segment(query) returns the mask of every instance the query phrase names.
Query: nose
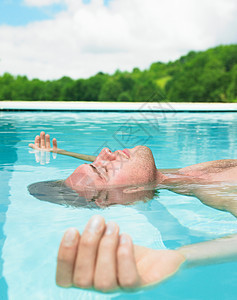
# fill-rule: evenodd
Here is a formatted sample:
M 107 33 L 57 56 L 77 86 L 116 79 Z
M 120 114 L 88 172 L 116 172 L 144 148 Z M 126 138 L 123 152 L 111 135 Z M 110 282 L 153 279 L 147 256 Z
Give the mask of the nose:
M 115 153 L 114 153 L 108 148 L 103 148 L 100 153 L 97 157 L 95 161 L 94 160 L 94 165 L 95 163 L 102 166 L 103 162 L 112 161 L 116 159 L 116 157 Z

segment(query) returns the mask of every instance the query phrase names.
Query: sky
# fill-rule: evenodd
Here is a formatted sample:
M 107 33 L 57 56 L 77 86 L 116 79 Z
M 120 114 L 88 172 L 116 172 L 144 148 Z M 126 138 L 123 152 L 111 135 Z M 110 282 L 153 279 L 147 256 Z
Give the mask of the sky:
M 143 70 L 149 68 L 151 63 L 159 61 L 164 62 L 173 61 L 192 50 L 200 51 L 223 44 L 237 44 L 237 0 L 231 0 L 0 0 L 0 75 L 6 72 L 16 75 L 26 75 L 29 79 L 36 78 L 47 80 L 57 79 L 66 76 L 73 78 L 87 78 L 101 72 L 112 74 L 117 70 L 130 71 L 137 67 Z

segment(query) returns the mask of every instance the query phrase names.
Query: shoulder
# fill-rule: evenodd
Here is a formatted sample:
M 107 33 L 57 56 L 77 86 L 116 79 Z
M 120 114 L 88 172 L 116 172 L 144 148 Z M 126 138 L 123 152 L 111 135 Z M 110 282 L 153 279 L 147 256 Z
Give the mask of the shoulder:
M 179 170 L 180 172 L 184 173 L 191 171 L 202 171 L 206 170 L 211 172 L 212 171 L 222 171 L 223 169 L 237 167 L 237 159 L 223 159 L 221 160 L 217 160 L 205 162 L 200 163 L 185 167 Z

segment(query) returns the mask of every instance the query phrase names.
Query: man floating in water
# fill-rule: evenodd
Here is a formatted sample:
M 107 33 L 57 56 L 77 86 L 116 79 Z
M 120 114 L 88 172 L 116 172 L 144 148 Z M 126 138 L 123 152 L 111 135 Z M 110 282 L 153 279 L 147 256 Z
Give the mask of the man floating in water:
M 214 208 L 230 212 L 237 217 L 237 202 L 236 198 L 237 184 L 237 159 L 226 159 L 201 163 L 178 169 L 166 169 L 160 170 L 156 169 L 152 152 L 147 146 L 137 146 L 132 149 L 127 149 L 111 152 L 108 148 L 104 148 L 97 157 L 93 156 L 69 152 L 58 148 L 56 139 L 53 139 L 53 147 L 50 146 L 50 136 L 42 132 L 40 136 L 36 136 L 35 143 L 28 145 L 33 149 L 53 152 L 78 158 L 93 162 L 90 164 L 82 164 L 64 181 L 67 186 L 83 196 L 96 198 L 100 193 L 100 199 L 109 198 L 107 194 L 115 188 L 119 188 L 123 190 L 125 194 L 142 191 L 142 190 L 167 189 L 176 193 L 186 195 L 195 196 L 205 204 Z M 105 193 L 100 191 L 108 191 Z
M 185 246 L 175 250 L 154 250 L 139 246 L 133 245 L 131 238 L 125 234 L 119 235 L 119 229 L 116 223 L 110 222 L 106 225 L 104 219 L 99 216 L 94 216 L 89 222 L 81 236 L 77 230 L 72 228 L 65 233 L 60 246 L 58 255 L 57 282 L 60 286 L 75 286 L 85 288 L 93 287 L 103 291 L 113 290 L 118 287 L 127 288 L 135 288 L 160 282 L 173 274 L 183 265 L 195 265 L 213 262 L 222 262 L 237 259 L 237 234 L 224 238 L 202 243 Z M 109 197 L 101 192 L 120 187 L 125 194 L 135 193 L 139 191 L 157 189 L 167 189 L 180 194 L 195 196 L 205 204 L 212 207 L 229 212 L 237 217 L 237 159 L 227 159 L 202 163 L 178 169 L 157 170 L 151 150 L 147 147 L 143 146 L 111 152 L 108 148 L 104 148 L 97 157 L 73 153 L 57 148 L 57 141 L 53 138 L 53 148 L 51 148 L 49 136 L 43 132 L 35 138 L 35 143 L 28 145 L 34 149 L 58 153 L 75 157 L 92 162 L 93 163 L 80 165 L 65 181 L 66 185 L 77 193 L 96 197 L 92 193 L 97 193 L 97 197 Z

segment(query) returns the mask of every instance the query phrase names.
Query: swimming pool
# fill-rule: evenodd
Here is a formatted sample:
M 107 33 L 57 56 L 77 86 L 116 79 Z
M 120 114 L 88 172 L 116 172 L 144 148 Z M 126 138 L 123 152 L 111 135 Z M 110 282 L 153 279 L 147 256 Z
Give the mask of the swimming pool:
M 57 287 L 55 283 L 55 276 L 57 249 L 63 233 L 67 227 L 76 227 L 81 231 L 92 214 L 101 214 L 107 220 L 114 220 L 120 225 L 121 231 L 129 233 L 133 238 L 134 243 L 158 249 L 173 248 L 186 244 L 198 242 L 237 232 L 237 221 L 232 215 L 205 206 L 196 199 L 163 190 L 149 202 L 140 202 L 129 206 L 115 205 L 105 209 L 93 208 L 79 208 L 67 207 L 37 200 L 28 193 L 27 186 L 38 181 L 62 179 L 68 176 L 82 162 L 73 158 L 58 155 L 55 160 L 52 155 L 39 157 L 29 151 L 28 144 L 43 129 L 58 139 L 59 147 L 71 151 L 96 155 L 104 146 L 113 149 L 131 147 L 137 144 L 145 144 L 152 149 L 158 168 L 173 168 L 185 166 L 204 161 L 226 158 L 237 158 L 237 113 L 155 113 L 147 115 L 140 113 L 91 113 L 67 112 L 63 113 L 35 112 L 0 112 L 0 156 L 1 186 L 0 223 L 1 253 L 0 268 L 1 275 L 0 288 L 0 299 L 134 299 L 236 299 L 237 262 L 194 268 L 180 272 L 176 276 L 149 290 L 142 290 L 136 293 L 123 293 L 105 294 L 77 289 L 65 289 Z

